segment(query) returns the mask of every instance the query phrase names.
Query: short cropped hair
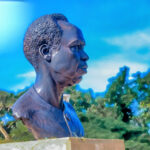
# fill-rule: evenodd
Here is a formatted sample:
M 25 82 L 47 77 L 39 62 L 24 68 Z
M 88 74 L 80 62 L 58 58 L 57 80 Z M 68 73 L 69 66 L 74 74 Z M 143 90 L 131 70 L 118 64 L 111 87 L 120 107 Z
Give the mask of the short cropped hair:
M 62 34 L 62 30 L 60 26 L 58 25 L 57 21 L 60 20 L 68 22 L 67 18 L 64 15 L 60 14 L 52 14 L 50 15 L 46 15 L 39 18 L 32 23 L 27 30 L 27 31 L 24 38 L 24 53 L 26 57 L 36 70 L 38 69 L 39 48 L 42 44 L 47 44 L 49 49 L 52 51 L 54 50 L 58 50 L 60 46 Z

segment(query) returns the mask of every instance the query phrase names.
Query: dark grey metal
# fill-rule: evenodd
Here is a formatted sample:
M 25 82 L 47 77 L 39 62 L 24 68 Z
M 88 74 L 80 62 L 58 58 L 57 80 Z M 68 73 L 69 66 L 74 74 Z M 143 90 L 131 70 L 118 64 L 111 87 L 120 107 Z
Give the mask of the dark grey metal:
M 83 128 L 72 106 L 68 103 L 63 101 L 62 97 L 63 89 L 66 87 L 80 82 L 83 74 L 87 73 L 87 66 L 86 61 L 89 59 L 87 54 L 84 51 L 85 40 L 80 29 L 68 22 L 67 18 L 61 14 L 44 15 L 38 19 L 31 24 L 26 33 L 24 40 L 24 52 L 27 58 L 34 67 L 36 72 L 36 80 L 33 86 L 22 96 L 18 99 L 16 103 L 12 106 L 13 116 L 17 119 L 22 120 L 25 125 L 29 128 L 36 139 L 48 137 L 56 137 L 79 136 L 83 136 L 84 134 Z

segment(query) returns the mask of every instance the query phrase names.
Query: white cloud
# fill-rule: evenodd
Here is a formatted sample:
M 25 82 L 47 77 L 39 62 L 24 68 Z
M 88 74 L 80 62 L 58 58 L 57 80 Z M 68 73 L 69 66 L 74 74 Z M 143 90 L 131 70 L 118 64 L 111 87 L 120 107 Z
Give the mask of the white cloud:
M 119 55 L 117 56 L 113 56 L 110 58 L 105 58 L 105 59 L 93 62 L 92 61 L 89 65 L 88 74 L 83 77 L 83 81 L 80 84 L 80 86 L 84 89 L 92 88 L 95 92 L 104 92 L 106 89 L 107 84 L 108 86 L 108 81 L 107 81 L 110 77 L 117 76 L 115 75 L 119 72 L 119 68 L 126 66 L 130 67 L 130 75 L 137 72 L 138 71 L 144 72 L 147 71 L 148 67 L 148 65 L 137 62 L 129 62 L 129 61 L 122 58 L 123 57 Z
M 23 81 L 20 83 L 12 87 L 10 90 L 14 90 L 12 91 L 16 92 L 20 90 L 22 90 L 29 86 L 35 81 L 35 77 L 36 75 L 34 71 L 32 71 L 22 74 L 17 75 L 18 78 L 23 78 Z
M 35 78 L 36 74 L 35 71 L 32 71 L 22 74 L 17 75 L 17 77 L 30 78 Z
M 123 36 L 118 36 L 114 37 L 106 38 L 103 40 L 112 45 L 115 45 L 121 47 L 122 49 L 129 50 L 133 48 L 137 49 L 135 48 L 149 47 L 150 49 L 150 29 L 146 29 L 148 30 L 139 31 L 129 34 L 121 35 Z

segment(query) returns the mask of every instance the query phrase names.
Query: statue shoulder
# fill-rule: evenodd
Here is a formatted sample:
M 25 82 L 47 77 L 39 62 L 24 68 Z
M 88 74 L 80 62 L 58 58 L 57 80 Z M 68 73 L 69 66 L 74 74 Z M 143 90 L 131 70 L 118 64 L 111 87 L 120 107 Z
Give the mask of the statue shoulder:
M 28 119 L 29 115 L 28 116 L 28 111 L 30 107 L 30 105 L 32 102 L 32 97 L 33 99 L 32 95 L 32 91 L 30 89 L 20 97 L 14 104 L 11 108 L 12 112 L 12 114 L 16 119 L 20 119 L 25 118 L 23 119 Z

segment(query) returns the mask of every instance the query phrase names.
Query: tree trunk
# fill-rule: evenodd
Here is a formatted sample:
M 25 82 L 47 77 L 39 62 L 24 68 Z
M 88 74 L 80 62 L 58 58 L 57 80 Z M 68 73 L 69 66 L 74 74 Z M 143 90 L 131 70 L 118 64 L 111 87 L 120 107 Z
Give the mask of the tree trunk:
M 6 131 L 2 126 L 0 123 L 0 131 L 3 135 L 5 138 L 5 140 L 9 140 L 10 138 L 10 137 Z

